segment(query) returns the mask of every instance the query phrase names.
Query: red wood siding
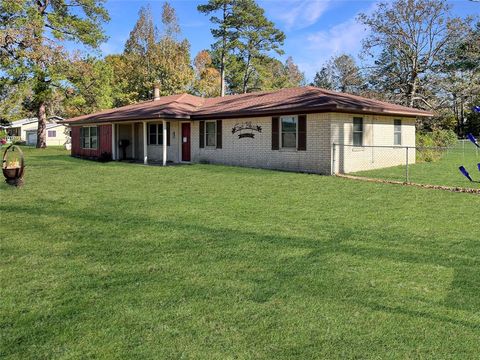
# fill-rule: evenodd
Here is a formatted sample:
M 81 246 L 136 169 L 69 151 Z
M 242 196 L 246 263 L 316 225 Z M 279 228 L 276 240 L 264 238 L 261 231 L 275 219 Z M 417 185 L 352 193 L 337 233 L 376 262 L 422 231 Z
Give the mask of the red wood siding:
M 101 125 L 97 127 L 99 133 L 98 138 L 99 144 L 97 149 L 82 149 L 80 143 L 80 132 L 81 126 L 71 126 L 72 135 L 71 136 L 72 148 L 71 152 L 72 156 L 87 157 L 97 158 L 103 153 L 112 154 L 112 125 Z

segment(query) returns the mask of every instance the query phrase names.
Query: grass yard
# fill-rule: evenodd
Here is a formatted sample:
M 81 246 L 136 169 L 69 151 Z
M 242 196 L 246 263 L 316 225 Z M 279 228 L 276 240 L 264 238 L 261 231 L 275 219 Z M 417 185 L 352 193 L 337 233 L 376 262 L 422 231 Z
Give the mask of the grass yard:
M 456 147 L 447 151 L 443 151 L 441 155 L 438 151 L 437 155 L 441 156 L 440 160 L 431 162 L 419 162 L 415 164 L 409 165 L 409 181 L 414 183 L 438 185 L 469 188 L 480 188 L 480 182 L 471 182 L 458 171 L 459 166 L 464 166 L 468 171 L 473 179 L 477 181 L 480 180 L 480 173 L 476 165 L 480 162 L 480 155 L 472 143 L 468 142 L 464 144 L 460 143 Z M 353 175 L 383 179 L 401 181 L 405 181 L 406 175 L 405 166 L 396 166 L 382 169 L 358 172 Z M 426 150 L 417 150 L 418 153 Z
M 27 149 L 26 187 L 17 190 L 0 183 L 1 208 L 0 249 L 0 359 L 147 359 L 151 358 L 214 359 L 304 359 L 477 358 L 480 351 L 480 242 L 478 232 L 480 196 L 310 175 L 207 165 L 156 167 L 118 163 L 103 164 L 71 158 L 60 149 L 39 150 Z

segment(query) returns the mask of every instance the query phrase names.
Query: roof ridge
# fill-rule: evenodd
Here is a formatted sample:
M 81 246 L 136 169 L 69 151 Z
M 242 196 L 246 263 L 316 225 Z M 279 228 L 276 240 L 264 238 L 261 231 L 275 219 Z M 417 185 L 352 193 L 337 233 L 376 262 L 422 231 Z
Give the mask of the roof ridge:
M 361 96 L 310 86 L 294 87 L 265 91 L 258 91 L 250 93 L 228 95 L 223 97 L 219 96 L 208 98 L 191 94 L 187 92 L 163 96 L 156 100 L 147 100 L 111 109 L 106 109 L 96 113 L 74 117 L 59 123 L 81 121 L 85 122 L 100 121 L 114 121 L 147 119 L 164 115 L 176 115 L 194 119 L 210 116 L 224 116 L 231 117 L 235 115 L 242 116 L 271 112 L 312 111 L 360 111 L 416 116 L 433 116 L 430 112 Z
M 183 92 L 185 93 L 179 94 L 180 96 L 179 95 L 178 99 L 174 100 L 174 102 L 180 102 L 186 95 L 187 97 L 187 93 Z

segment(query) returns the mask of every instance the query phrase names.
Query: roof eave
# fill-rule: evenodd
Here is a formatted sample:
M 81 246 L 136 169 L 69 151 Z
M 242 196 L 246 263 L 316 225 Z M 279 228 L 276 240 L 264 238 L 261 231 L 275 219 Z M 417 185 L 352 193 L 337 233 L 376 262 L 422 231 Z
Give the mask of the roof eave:
M 283 115 L 304 114 L 321 113 L 330 112 L 345 113 L 360 114 L 373 115 L 394 116 L 409 117 L 413 118 L 420 117 L 431 117 L 435 114 L 428 114 L 417 112 L 387 111 L 380 109 L 371 109 L 361 108 L 357 109 L 347 108 L 341 108 L 337 106 L 327 106 L 329 107 L 306 108 L 284 109 L 272 109 L 260 111 L 238 112 L 219 113 L 211 114 L 200 114 L 191 116 L 192 120 L 222 119 L 241 118 L 260 116 L 274 116 Z
M 152 121 L 164 119 L 171 120 L 189 120 L 191 115 L 181 114 L 163 114 L 156 117 L 149 116 L 141 117 L 132 117 L 121 119 L 100 119 L 90 118 L 78 120 L 73 120 L 75 119 L 69 120 L 69 119 L 57 122 L 60 124 L 75 125 L 96 124 L 100 124 L 104 123 L 106 124 L 122 122 L 141 121 Z

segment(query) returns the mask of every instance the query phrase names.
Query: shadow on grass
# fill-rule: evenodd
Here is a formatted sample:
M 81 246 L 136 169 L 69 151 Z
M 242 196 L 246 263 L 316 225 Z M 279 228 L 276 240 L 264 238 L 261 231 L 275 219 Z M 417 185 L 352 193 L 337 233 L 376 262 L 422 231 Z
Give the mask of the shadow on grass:
M 373 248 L 361 242 L 354 246 L 345 242 L 359 239 L 352 227 L 332 225 L 327 229 L 329 235 L 322 239 L 297 236 L 269 235 L 251 231 L 217 227 L 213 228 L 199 224 L 186 223 L 180 219 L 176 221 L 158 219 L 132 214 L 119 215 L 116 203 L 112 201 L 101 205 L 107 210 L 100 213 L 49 208 L 48 215 L 64 219 L 75 230 L 67 236 L 72 242 L 71 247 L 61 256 L 84 257 L 91 263 L 106 264 L 110 266 L 128 265 L 133 262 L 155 264 L 162 267 L 169 257 L 179 258 L 180 263 L 191 263 L 185 274 L 172 273 L 175 269 L 163 268 L 163 277 L 177 277 L 176 281 L 186 295 L 197 296 L 214 291 L 211 285 L 220 279 L 209 277 L 204 285 L 193 283 L 190 276 L 201 277 L 203 272 L 212 271 L 219 262 L 256 264 L 262 271 L 231 270 L 218 276 L 246 280 L 253 287 L 246 300 L 264 304 L 278 296 L 300 295 L 305 296 L 320 296 L 336 300 L 344 292 L 346 300 L 373 310 L 422 318 L 477 329 L 480 325 L 478 321 L 469 321 L 438 314 L 438 306 L 476 312 L 480 306 L 479 290 L 480 276 L 480 261 L 452 252 L 444 255 L 434 250 L 422 252 L 385 248 Z M 334 266 L 325 261 L 331 257 L 342 254 L 367 259 L 380 263 L 384 260 L 407 264 L 439 266 L 454 269 L 454 278 L 442 301 L 429 300 L 432 311 L 415 310 L 410 298 L 401 298 L 405 305 L 399 306 L 364 300 L 363 296 L 370 291 L 353 282 L 346 283 L 344 288 L 331 288 L 327 285 L 336 281 Z M 153 275 L 144 270 L 136 270 L 132 268 L 129 272 L 119 273 L 115 277 L 78 285 L 75 279 L 64 285 L 67 289 L 111 291 L 111 289 L 127 287 L 140 280 L 143 285 L 160 281 L 157 275 Z M 49 225 L 37 217 L 45 211 L 40 205 L 11 205 L 8 210 L 17 216 L 31 219 L 22 230 L 26 234 L 47 231 Z M 415 239 L 414 234 L 390 230 L 388 238 Z M 480 249 L 478 241 L 463 239 L 463 244 L 476 254 Z M 277 256 L 282 249 L 287 252 L 296 249 L 299 255 L 284 258 Z M 157 235 L 136 239 L 137 232 L 146 229 Z M 91 240 L 74 241 L 86 231 Z M 10 254 L 17 252 L 21 255 L 24 249 L 9 249 Z M 55 243 L 57 239 L 51 238 L 44 241 Z M 399 296 L 394 294 L 382 294 L 386 296 Z M 383 233 L 379 232 L 377 237 L 381 238 Z

